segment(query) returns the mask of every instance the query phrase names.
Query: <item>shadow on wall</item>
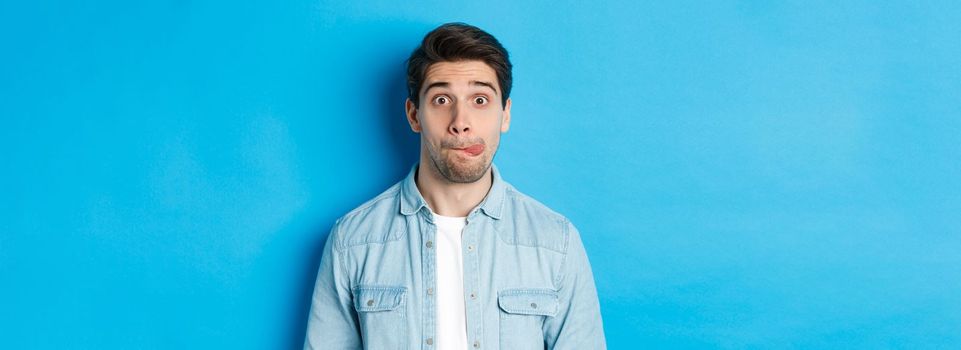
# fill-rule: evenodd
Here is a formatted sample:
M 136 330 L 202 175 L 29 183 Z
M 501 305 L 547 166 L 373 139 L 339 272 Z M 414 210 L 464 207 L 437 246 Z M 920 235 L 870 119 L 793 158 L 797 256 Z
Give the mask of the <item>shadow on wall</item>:
M 355 200 L 337 201 L 357 205 L 372 197 L 404 177 L 419 158 L 419 134 L 413 133 L 407 123 L 404 111 L 404 104 L 407 96 L 406 83 L 406 58 L 419 42 L 419 36 L 424 34 L 408 31 L 411 35 L 399 35 L 396 27 L 378 32 L 391 34 L 366 41 L 366 46 L 360 50 L 368 57 L 374 57 L 379 64 L 373 67 L 358 64 L 350 67 L 357 70 L 357 76 L 364 81 L 358 86 L 379 86 L 378 105 L 372 109 L 377 115 L 363 116 L 363 120 L 380 121 L 372 126 L 376 131 L 370 133 L 371 139 L 370 143 L 377 143 L 375 139 L 385 140 L 380 144 L 391 145 L 385 157 L 371 157 L 368 161 L 387 158 L 387 163 L 370 167 L 383 169 L 387 183 L 370 185 L 374 192 L 361 194 Z M 322 255 L 322 251 L 334 219 L 330 219 L 328 224 L 316 225 L 323 228 L 309 234 L 310 240 L 302 249 L 310 249 L 302 255 L 308 258 L 302 267 L 301 278 L 297 287 L 293 313 L 296 317 L 290 330 L 288 344 L 284 348 L 297 349 L 302 348 L 306 333 L 307 322 L 316 275 Z M 338 208 L 327 216 L 337 218 L 354 208 L 352 207 Z M 357 95 L 369 95 L 369 91 L 363 91 Z M 372 25 L 377 28 L 385 25 Z M 406 42 L 410 45 L 399 45 Z M 413 26 L 405 26 L 409 29 Z

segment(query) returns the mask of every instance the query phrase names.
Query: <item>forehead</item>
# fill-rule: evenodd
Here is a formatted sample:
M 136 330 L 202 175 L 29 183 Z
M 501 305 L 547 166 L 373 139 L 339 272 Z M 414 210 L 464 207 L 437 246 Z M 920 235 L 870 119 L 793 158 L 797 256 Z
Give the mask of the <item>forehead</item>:
M 482 61 L 472 60 L 467 61 L 445 62 L 434 63 L 430 66 L 425 73 L 425 78 L 423 86 L 425 87 L 437 82 L 446 82 L 453 86 L 461 85 L 466 86 L 472 81 L 479 81 L 488 82 L 496 86 L 498 83 L 496 73 L 491 67 Z

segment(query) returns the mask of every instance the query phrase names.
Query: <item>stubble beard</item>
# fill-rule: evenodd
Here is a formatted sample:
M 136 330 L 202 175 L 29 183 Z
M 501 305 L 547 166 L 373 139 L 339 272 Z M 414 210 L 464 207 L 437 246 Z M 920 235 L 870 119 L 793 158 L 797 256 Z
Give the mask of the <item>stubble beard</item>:
M 492 157 L 496 149 L 485 148 L 483 153 L 474 157 L 465 158 L 451 150 L 445 155 L 428 143 L 427 142 L 428 154 L 430 159 L 435 169 L 448 181 L 452 183 L 473 183 L 478 181 L 484 177 L 490 168 L 492 161 Z M 444 149 L 448 149 L 459 146 L 452 142 L 445 141 L 440 145 Z M 485 142 L 478 140 L 472 140 L 472 144 Z

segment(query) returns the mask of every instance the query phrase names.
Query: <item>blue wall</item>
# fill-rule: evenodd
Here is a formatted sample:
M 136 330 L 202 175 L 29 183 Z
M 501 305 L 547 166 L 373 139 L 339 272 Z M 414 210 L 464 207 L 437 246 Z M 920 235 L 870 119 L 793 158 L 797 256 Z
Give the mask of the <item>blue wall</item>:
M 297 0 L 276 2 L 5 2 L 0 9 L 0 348 L 292 349 L 301 346 L 312 283 L 326 233 L 335 218 L 399 180 L 415 160 L 418 140 L 403 121 L 404 58 L 428 30 L 446 21 L 465 21 L 489 30 L 509 48 L 515 64 L 513 122 L 496 160 L 509 182 L 567 216 L 579 227 L 593 262 L 610 348 L 961 348 L 961 9 L 957 2 L 688 2 L 551 4 L 537 1 L 468 4 L 383 2 L 362 6 Z

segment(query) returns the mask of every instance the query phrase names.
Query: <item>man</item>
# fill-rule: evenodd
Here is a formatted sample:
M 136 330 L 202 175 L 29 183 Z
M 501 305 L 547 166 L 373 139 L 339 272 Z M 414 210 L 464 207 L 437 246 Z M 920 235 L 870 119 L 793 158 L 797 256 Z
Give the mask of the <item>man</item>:
M 564 217 L 523 194 L 504 181 L 492 162 L 502 133 L 509 130 L 512 75 L 507 52 L 493 36 L 469 24 L 449 23 L 430 31 L 408 60 L 408 93 L 406 112 L 411 129 L 421 135 L 420 160 L 404 180 L 337 220 L 326 243 L 312 299 L 305 349 L 606 349 L 598 300 L 590 266 L 577 229 Z

